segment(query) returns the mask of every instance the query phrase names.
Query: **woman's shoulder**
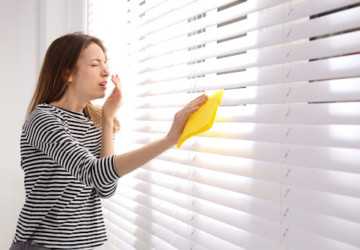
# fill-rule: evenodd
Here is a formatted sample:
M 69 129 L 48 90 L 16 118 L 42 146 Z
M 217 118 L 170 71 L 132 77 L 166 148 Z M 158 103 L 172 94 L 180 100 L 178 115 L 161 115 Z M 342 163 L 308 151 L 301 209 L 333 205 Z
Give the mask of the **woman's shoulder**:
M 39 124 L 46 124 L 50 123 L 57 124 L 61 123 L 61 117 L 51 105 L 44 103 L 36 106 L 36 108 L 31 112 L 26 121 L 24 127 L 31 126 Z
M 45 103 L 41 103 L 43 104 L 38 104 L 31 114 L 30 113 L 29 117 L 33 116 L 35 117 L 44 116 L 48 118 L 52 118 L 56 119 L 57 118 L 61 118 L 60 114 L 59 113 L 52 105 Z

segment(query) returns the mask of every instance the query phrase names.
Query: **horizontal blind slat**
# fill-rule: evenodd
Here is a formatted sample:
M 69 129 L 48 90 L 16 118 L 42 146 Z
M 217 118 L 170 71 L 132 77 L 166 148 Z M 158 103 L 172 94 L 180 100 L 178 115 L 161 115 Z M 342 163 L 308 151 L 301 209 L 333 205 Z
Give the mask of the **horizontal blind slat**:
M 313 82 L 299 82 L 284 84 L 278 84 L 258 86 L 249 86 L 236 89 L 225 89 L 221 102 L 221 105 L 257 104 L 297 103 L 305 103 L 309 102 L 313 103 L 338 101 L 342 102 L 347 101 L 356 101 L 360 100 L 360 78 L 353 78 L 328 80 Z M 179 107 L 186 104 L 193 96 L 186 93 L 170 93 L 168 94 L 158 95 L 134 98 L 132 101 L 137 108 L 154 108 Z M 209 95 L 212 95 L 208 91 L 204 91 Z
M 132 87 L 133 91 L 137 91 L 136 97 L 144 97 L 159 96 L 183 92 L 200 91 L 206 89 L 216 89 L 220 87 L 219 82 L 223 83 L 222 87 L 227 89 L 255 86 L 256 75 L 262 73 L 258 71 L 251 74 L 251 70 L 244 72 L 221 75 L 206 76 L 202 79 L 183 79 L 142 85 L 141 87 Z M 342 96 L 351 92 L 352 88 L 357 93 L 359 77 L 352 77 L 354 78 L 349 78 L 329 80 L 324 80 L 316 82 L 314 80 L 313 85 L 306 84 L 307 82 L 300 81 L 292 83 L 288 85 L 284 84 L 282 85 L 285 90 L 286 98 L 295 98 L 294 102 L 304 99 L 300 94 L 307 89 L 312 88 L 311 91 L 325 91 L 325 97 L 318 95 L 315 96 L 309 93 L 309 101 L 327 100 L 331 101 L 335 99 L 341 101 L 340 100 L 348 97 Z M 264 87 L 259 88 L 241 89 L 246 93 L 245 96 L 239 96 L 239 100 L 242 100 L 242 97 L 247 97 L 246 101 L 251 104 L 251 98 L 256 98 L 258 92 L 261 96 L 261 90 L 270 91 L 274 89 L 282 87 L 274 85 L 268 88 Z M 293 93 L 289 92 L 290 87 L 298 90 Z M 266 100 L 272 97 L 270 96 L 265 96 L 265 100 L 263 103 L 271 102 Z M 168 89 L 169 85 L 174 86 L 174 88 Z M 294 94 L 298 94 L 299 96 L 293 97 Z M 325 87 L 326 84 L 328 88 Z
M 319 60 L 309 62 L 305 61 L 301 61 L 287 64 L 277 64 L 272 67 L 263 67 L 255 68 L 254 66 L 252 71 L 248 70 L 242 73 L 247 79 L 249 78 L 253 80 L 253 84 L 258 85 L 263 84 L 291 82 L 314 80 L 326 80 L 336 78 L 351 77 L 355 77 L 359 76 L 359 70 L 360 54 L 354 54 L 356 55 L 351 55 Z M 235 59 L 240 56 L 233 57 L 221 63 L 223 59 L 219 59 L 213 62 L 205 62 L 198 65 L 184 65 L 162 69 L 142 74 L 134 79 L 134 83 L 139 85 L 162 81 L 167 81 L 180 78 L 225 72 L 238 71 L 246 69 Z M 311 72 L 310 69 L 316 69 Z
M 354 124 L 359 124 L 360 120 L 359 116 L 360 112 L 360 103 L 353 102 L 345 103 L 319 103 L 309 104 L 305 103 L 285 104 L 257 105 L 249 104 L 251 105 L 229 106 L 219 106 L 215 122 L 242 122 L 249 123 L 302 124 L 345 124 L 349 125 Z M 179 108 L 160 108 L 156 109 L 137 109 L 132 115 L 133 120 L 140 120 L 167 121 L 171 121 L 174 115 Z
M 243 123 L 215 122 L 210 130 L 197 136 L 215 138 L 219 137 L 224 138 L 263 142 L 282 143 L 296 145 L 324 146 L 333 147 L 358 148 L 360 147 L 360 126 L 356 125 L 308 125 L 298 124 L 294 125 L 286 124 L 267 124 Z M 140 137 L 143 135 L 153 134 L 165 135 L 172 124 L 168 122 L 139 121 L 132 123 L 134 130 L 133 135 Z

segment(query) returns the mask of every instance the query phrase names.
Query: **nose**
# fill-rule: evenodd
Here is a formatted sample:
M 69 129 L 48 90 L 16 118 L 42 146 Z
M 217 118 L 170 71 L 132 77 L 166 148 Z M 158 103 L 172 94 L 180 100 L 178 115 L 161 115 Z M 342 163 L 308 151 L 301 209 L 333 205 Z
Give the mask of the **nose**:
M 107 66 L 104 66 L 102 73 L 102 75 L 107 77 L 108 75 L 109 77 L 110 73 Z

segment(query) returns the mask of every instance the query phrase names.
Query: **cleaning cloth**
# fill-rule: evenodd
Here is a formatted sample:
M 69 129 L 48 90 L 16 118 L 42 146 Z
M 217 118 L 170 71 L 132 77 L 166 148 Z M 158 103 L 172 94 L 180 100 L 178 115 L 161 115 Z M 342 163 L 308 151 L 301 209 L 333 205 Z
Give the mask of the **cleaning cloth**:
M 207 101 L 196 111 L 190 116 L 185 126 L 178 143 L 177 146 L 179 149 L 183 143 L 188 139 L 193 136 L 204 132 L 210 129 L 212 126 L 216 116 L 218 106 L 219 106 L 223 92 L 223 88 L 214 94 L 208 97 Z

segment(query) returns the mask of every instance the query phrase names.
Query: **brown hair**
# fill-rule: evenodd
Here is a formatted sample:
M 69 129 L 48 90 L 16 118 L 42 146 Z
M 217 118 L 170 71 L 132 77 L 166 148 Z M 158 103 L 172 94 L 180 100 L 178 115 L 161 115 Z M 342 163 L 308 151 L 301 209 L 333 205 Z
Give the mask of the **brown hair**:
M 35 109 L 38 104 L 45 103 L 50 103 L 61 99 L 67 89 L 65 74 L 69 76 L 74 71 L 76 63 L 82 51 L 92 43 L 94 43 L 100 46 L 106 57 L 106 50 L 101 40 L 97 38 L 80 32 L 68 34 L 58 38 L 50 45 L 46 53 L 45 57 L 39 76 L 36 88 L 28 108 L 27 116 Z M 84 109 L 85 116 L 90 117 L 97 128 L 101 129 L 102 119 L 102 107 L 89 102 Z M 113 133 L 119 131 L 120 125 L 118 119 L 114 117 L 114 122 Z

